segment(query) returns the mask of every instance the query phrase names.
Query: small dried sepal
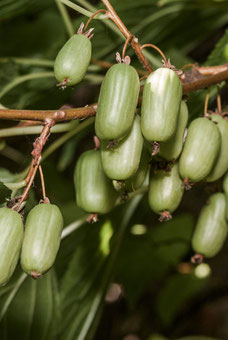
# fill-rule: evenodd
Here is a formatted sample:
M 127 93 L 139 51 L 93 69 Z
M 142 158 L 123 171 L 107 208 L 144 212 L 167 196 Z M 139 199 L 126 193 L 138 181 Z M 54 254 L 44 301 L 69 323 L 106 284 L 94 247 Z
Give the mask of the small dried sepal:
M 159 220 L 160 222 L 167 221 L 172 219 L 172 215 L 167 211 L 166 210 L 162 212 L 159 218 Z
M 185 178 L 183 184 L 185 190 L 190 190 L 192 188 L 193 184 L 189 182 L 188 178 Z
M 93 32 L 94 28 L 90 28 L 88 31 L 84 32 L 84 26 L 85 26 L 83 22 L 82 22 L 79 27 L 78 32 L 77 30 L 77 34 L 81 34 L 85 35 L 88 39 L 91 39 L 94 35 L 95 34 L 90 34 Z
M 196 264 L 201 264 L 204 260 L 204 258 L 202 254 L 195 254 L 195 255 L 191 257 L 191 263 Z
M 37 279 L 43 275 L 41 273 L 37 273 L 34 271 L 31 272 L 31 277 L 36 280 Z
M 183 71 L 181 70 L 176 69 L 174 65 L 172 65 L 170 60 L 169 58 L 167 62 L 167 60 L 162 60 L 162 63 L 164 68 L 168 68 L 172 70 L 180 77 L 183 73 Z
M 125 56 L 122 60 L 122 58 L 119 52 L 116 52 L 116 59 L 117 63 L 123 63 L 129 65 L 131 63 L 131 59 L 130 56 Z
M 125 181 L 121 180 L 113 180 L 112 182 L 114 187 L 116 191 L 118 191 L 122 190 L 125 185 Z
M 155 141 L 153 143 L 152 156 L 154 156 L 158 154 L 160 150 L 160 146 L 159 142 Z
M 88 223 L 94 223 L 98 222 L 98 214 L 91 213 L 86 220 Z
M 63 90 L 67 87 L 66 83 L 67 85 L 68 79 L 69 78 L 65 78 L 63 81 L 55 85 L 58 87 L 61 87 L 59 88 Z

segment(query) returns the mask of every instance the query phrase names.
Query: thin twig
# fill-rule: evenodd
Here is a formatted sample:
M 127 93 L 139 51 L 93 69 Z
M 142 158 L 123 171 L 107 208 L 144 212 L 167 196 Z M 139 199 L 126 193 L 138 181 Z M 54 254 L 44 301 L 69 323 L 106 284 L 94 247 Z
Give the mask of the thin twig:
M 141 51 L 143 48 L 150 47 L 156 50 L 157 50 L 162 57 L 165 62 L 167 63 L 167 60 L 164 54 L 161 50 L 162 49 L 159 49 L 156 45 L 149 43 L 147 44 L 145 44 L 141 46 Z
M 220 85 L 218 83 L 217 86 L 217 108 L 219 113 L 221 114 L 222 112 L 221 97 L 220 89 Z
M 40 175 L 41 183 L 42 190 L 43 200 L 46 201 L 46 193 L 45 184 L 44 177 L 41 165 L 39 165 L 39 171 Z
M 86 24 L 84 27 L 84 30 L 82 31 L 86 32 L 86 31 L 88 27 L 88 26 L 94 17 L 98 14 L 102 12 L 106 14 L 107 14 L 107 11 L 103 9 L 99 9 L 101 10 L 98 10 L 91 15 Z
M 122 59 L 126 58 L 125 57 L 126 50 L 127 46 L 130 42 L 133 37 L 134 36 L 130 34 L 128 38 L 126 39 L 122 52 Z
M 54 121 L 49 119 L 47 119 L 46 121 L 45 119 L 45 124 L 43 129 L 40 135 L 35 141 L 33 145 L 34 149 L 33 148 L 32 154 L 33 158 L 31 164 L 28 174 L 25 180 L 27 184 L 21 197 L 18 204 L 17 204 L 12 208 L 18 212 L 23 202 L 27 200 L 29 191 L 33 183 L 36 173 L 41 161 L 41 153 L 44 146 L 50 133 L 50 128 L 54 125 Z
M 207 93 L 204 104 L 204 117 L 207 117 L 208 113 L 207 115 L 208 109 L 208 105 L 210 94 L 210 88 L 208 88 Z
M 131 35 L 131 33 L 123 23 L 108 0 L 101 0 L 104 4 L 106 7 L 108 11 L 108 16 L 116 25 L 124 36 L 128 39 Z M 150 72 L 152 72 L 152 69 L 149 63 L 143 54 L 140 48 L 140 46 L 138 40 L 134 35 L 133 38 L 131 40 L 131 45 L 140 61 L 145 68 Z

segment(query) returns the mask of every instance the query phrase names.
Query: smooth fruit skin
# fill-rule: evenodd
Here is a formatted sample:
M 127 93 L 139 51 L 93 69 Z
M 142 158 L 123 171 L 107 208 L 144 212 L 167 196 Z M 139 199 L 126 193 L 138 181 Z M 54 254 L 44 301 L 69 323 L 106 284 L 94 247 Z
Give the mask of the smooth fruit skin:
M 36 278 L 49 270 L 54 263 L 60 245 L 62 229 L 63 229 L 63 218 L 59 208 L 55 205 L 49 203 L 47 204 L 42 203 L 34 207 L 29 213 L 26 220 L 25 230 L 25 234 L 22 247 L 21 262 L 22 269 L 28 274 Z
M 100 151 L 94 150 L 90 150 L 82 154 L 77 162 L 74 174 L 74 181 L 76 192 L 76 197 L 77 205 L 86 212 L 103 214 L 107 213 L 113 209 L 117 198 L 117 194 L 115 190 L 112 185 L 112 183 L 106 176 L 103 170 L 101 159 L 101 155 Z
M 221 143 L 221 135 L 217 126 L 211 121 L 206 118 L 196 118 L 190 125 L 188 129 L 186 140 L 184 145 L 182 153 L 179 160 L 179 170 L 182 178 L 186 178 L 191 182 L 197 182 L 203 179 L 210 173 L 218 155 Z
M 203 207 L 200 213 L 194 233 L 192 240 L 192 246 L 195 252 L 203 255 L 209 258 L 215 256 L 219 252 L 223 245 L 226 238 L 228 229 L 227 224 L 225 219 L 226 203 L 226 199 L 224 193 L 214 193 L 209 199 L 209 204 Z
M 226 198 L 226 218 L 228 222 L 228 172 L 227 172 L 224 177 L 223 182 L 223 190 L 225 194 Z
M 139 94 L 140 84 L 138 75 L 136 71 L 132 66 L 125 64 L 116 64 L 109 69 L 102 84 L 98 101 L 98 108 L 95 121 L 95 127 L 96 135 L 102 140 L 117 140 L 123 138 L 129 131 L 133 123 Z
M 148 172 L 149 166 L 150 156 L 148 150 L 145 148 L 143 148 L 140 161 L 139 166 L 135 174 L 125 181 L 125 186 L 123 187 L 124 191 L 129 192 L 135 191 L 141 187 L 145 180 Z
M 217 180 L 223 176 L 224 174 L 228 169 L 228 120 L 224 119 L 221 115 L 217 114 L 213 114 L 209 117 L 211 117 L 212 121 L 216 123 L 221 135 L 221 145 L 219 153 L 215 163 L 209 175 L 206 179 L 207 182 L 212 182 Z
M 0 285 L 6 284 L 12 275 L 18 262 L 24 233 L 22 220 L 19 213 L 11 209 L 3 207 L 4 208 L 0 208 L 0 236 L 1 234 L 0 241 Z
M 108 148 L 108 142 L 101 142 L 101 155 L 103 168 L 105 173 L 110 179 L 119 180 L 124 180 L 132 176 L 137 170 L 139 165 L 143 144 L 143 138 L 141 133 L 140 124 L 140 117 L 136 116 L 132 127 L 128 135 L 120 141 L 117 145 L 112 148 Z
M 156 213 L 160 214 L 164 211 L 171 213 L 176 210 L 180 203 L 183 195 L 184 189 L 183 182 L 179 175 L 178 168 L 178 164 L 174 163 L 170 172 L 166 172 L 163 170 L 159 170 L 155 172 L 151 172 L 148 195 L 149 199 L 149 204 L 152 210 Z
M 160 68 L 149 75 L 144 86 L 143 92 L 141 112 L 141 128 L 145 139 L 151 142 L 155 141 L 162 142 L 167 140 L 175 133 L 176 129 L 179 110 L 181 102 L 182 92 L 182 86 L 179 78 L 173 70 L 166 68 Z
M 65 85 L 70 86 L 74 85 L 78 83 L 83 79 L 89 65 L 91 59 L 92 51 L 92 46 L 91 42 L 89 38 L 82 34 L 75 34 L 68 40 L 59 52 L 56 58 L 54 65 L 54 73 L 56 78 L 59 82 L 63 82 L 66 78 L 67 81 Z
M 184 141 L 184 133 L 187 125 L 188 117 L 188 109 L 186 104 L 182 99 L 181 103 L 179 115 L 178 114 L 177 126 L 176 130 L 173 136 L 165 142 L 161 142 L 160 145 L 160 150 L 158 155 L 165 159 L 169 161 L 172 160 L 176 160 L 179 156 L 181 153 L 183 147 Z

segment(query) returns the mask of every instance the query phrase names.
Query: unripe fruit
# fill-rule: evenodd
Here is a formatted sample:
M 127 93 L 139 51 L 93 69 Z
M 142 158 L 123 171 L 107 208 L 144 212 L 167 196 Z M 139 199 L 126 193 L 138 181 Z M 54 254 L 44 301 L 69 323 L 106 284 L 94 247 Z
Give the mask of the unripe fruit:
M 0 241 L 0 285 L 3 285 L 7 283 L 14 271 L 18 261 L 19 257 L 24 233 L 22 220 L 20 214 L 17 212 L 8 208 L 2 207 L 4 208 L 0 208 L 0 236 L 1 234 Z
M 124 191 L 129 192 L 135 191 L 141 187 L 145 180 L 148 172 L 149 166 L 150 156 L 148 150 L 145 148 L 143 148 L 140 161 L 139 166 L 135 174 L 125 181 L 125 186 L 123 187 Z
M 182 149 L 184 142 L 184 134 L 186 127 L 188 119 L 188 109 L 186 103 L 182 100 L 178 117 L 176 130 L 173 136 L 165 142 L 161 142 L 160 145 L 160 150 L 158 155 L 165 159 L 169 161 L 172 160 L 176 160 L 179 156 L 182 150 Z
M 50 269 L 54 263 L 60 245 L 62 229 L 63 229 L 63 218 L 59 208 L 55 205 L 49 203 L 47 204 L 42 203 L 34 207 L 29 213 L 26 220 L 25 230 L 25 234 L 22 247 L 21 262 L 22 269 L 28 274 L 36 278 L 37 278 Z
M 141 124 L 142 132 L 146 140 L 153 142 L 154 141 L 166 141 L 175 133 L 182 94 L 182 86 L 179 78 L 173 70 L 166 68 L 160 68 L 149 75 L 144 86 L 143 92 L 141 112 Z
M 102 84 L 98 101 L 98 108 L 95 121 L 95 125 L 96 135 L 102 140 L 115 140 L 123 138 L 129 131 L 133 123 L 139 94 L 140 84 L 138 75 L 135 69 L 131 66 L 127 64 L 116 64 L 109 69 Z
M 178 168 L 178 164 L 174 162 L 174 164 L 169 172 L 165 172 L 164 170 L 156 170 L 156 172 L 151 172 L 148 195 L 149 197 L 149 204 L 151 208 L 154 212 L 161 215 L 164 211 L 170 213 L 177 209 L 181 201 L 183 194 L 184 190 L 183 183 L 179 175 Z
M 221 136 L 218 127 L 211 121 L 206 118 L 196 118 L 190 125 L 188 131 L 187 136 L 179 162 L 179 169 L 180 173 L 183 178 L 187 178 L 191 182 L 195 182 L 199 181 L 203 179 L 209 174 L 212 169 L 218 155 L 221 143 Z
M 117 194 L 115 190 L 112 185 L 112 182 L 106 176 L 103 170 L 100 151 L 94 150 L 90 150 L 82 154 L 77 162 L 74 174 L 74 180 L 76 191 L 76 197 L 77 205 L 86 212 L 103 214 L 107 213 L 113 209 L 117 198 Z
M 222 193 L 217 193 L 212 195 L 209 199 L 209 204 L 203 207 L 200 213 L 194 233 L 192 240 L 192 246 L 195 252 L 201 254 L 206 257 L 213 257 L 219 252 L 223 245 L 227 235 L 227 224 L 225 219 L 226 203 L 225 195 Z
M 224 177 L 223 182 L 223 188 L 226 198 L 226 218 L 228 221 L 228 171 Z
M 59 52 L 56 58 L 54 65 L 54 73 L 57 80 L 61 83 L 66 81 L 65 85 L 70 86 L 74 85 L 78 83 L 83 79 L 86 72 L 91 59 L 92 49 L 91 42 L 89 38 L 82 34 L 75 34 L 68 40 Z
M 221 145 L 219 153 L 211 172 L 209 174 L 206 179 L 207 182 L 212 182 L 217 180 L 224 175 L 224 174 L 228 169 L 228 120 L 224 119 L 221 115 L 217 114 L 213 114 L 209 117 L 211 117 L 212 121 L 216 123 L 221 135 Z
M 109 178 L 117 180 L 124 180 L 132 176 L 137 170 L 139 165 L 143 143 L 143 138 L 141 133 L 140 124 L 140 117 L 136 115 L 134 122 L 130 131 L 127 136 L 122 139 L 118 144 L 112 148 L 108 147 L 108 142 L 101 142 L 101 155 L 103 168 L 105 173 Z

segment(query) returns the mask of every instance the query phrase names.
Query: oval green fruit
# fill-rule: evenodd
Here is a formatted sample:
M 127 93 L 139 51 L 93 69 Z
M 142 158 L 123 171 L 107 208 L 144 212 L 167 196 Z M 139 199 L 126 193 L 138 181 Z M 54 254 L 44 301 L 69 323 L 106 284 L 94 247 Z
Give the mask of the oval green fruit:
M 145 148 L 143 148 L 140 161 L 139 166 L 135 174 L 125 181 L 125 186 L 123 187 L 124 191 L 129 192 L 135 191 L 141 187 L 145 180 L 148 172 L 149 166 L 150 156 L 148 150 Z
M 54 73 L 57 80 L 61 83 L 65 81 L 67 86 L 71 86 L 77 84 L 83 79 L 86 72 L 91 59 L 92 49 L 91 40 L 82 34 L 75 34 L 68 40 L 59 52 L 55 60 L 54 67 Z
M 228 221 L 228 171 L 224 177 L 223 182 L 223 188 L 226 198 L 226 218 Z
M 60 245 L 62 229 L 63 229 L 63 218 L 59 208 L 55 205 L 49 203 L 47 204 L 43 203 L 34 207 L 29 213 L 26 220 L 25 229 L 25 233 L 22 247 L 21 262 L 22 269 L 28 274 L 36 278 L 37 278 L 50 269 L 54 263 Z
M 188 109 L 186 103 L 182 100 L 178 117 L 177 126 L 176 130 L 173 136 L 165 142 L 161 142 L 160 145 L 160 150 L 158 154 L 160 156 L 165 159 L 169 161 L 172 160 L 176 160 L 179 156 L 182 150 L 182 149 L 184 142 L 184 133 L 187 125 L 188 117 Z
M 142 132 L 146 140 L 151 142 L 156 141 L 160 142 L 168 140 L 175 132 L 176 130 L 178 115 L 181 102 L 182 92 L 182 86 L 179 78 L 173 70 L 166 68 L 160 68 L 149 75 L 144 86 L 143 92 L 141 112 L 141 124 Z
M 225 219 L 226 205 L 226 199 L 224 193 L 217 193 L 210 196 L 208 205 L 204 206 L 200 213 L 195 230 L 193 235 L 192 242 L 192 246 L 195 252 L 209 258 L 215 256 L 219 252 L 223 245 L 226 238 L 228 229 L 227 224 Z
M 224 175 L 224 174 L 228 169 L 228 120 L 227 120 L 220 115 L 218 114 L 211 114 L 211 120 L 216 123 L 221 135 L 221 145 L 219 153 L 215 163 L 211 171 L 206 179 L 207 182 L 212 182 L 217 180 Z
M 115 190 L 112 185 L 112 183 L 106 176 L 103 169 L 101 159 L 101 155 L 100 151 L 95 150 L 91 150 L 83 153 L 80 157 L 76 165 L 74 175 L 74 180 L 76 191 L 76 197 L 77 205 L 86 212 L 93 213 L 103 214 L 107 213 L 113 209 L 117 198 L 117 194 Z
M 111 179 L 120 180 L 124 180 L 132 176 L 137 170 L 139 165 L 143 144 L 143 138 L 141 133 L 140 124 L 140 117 L 136 115 L 134 122 L 130 131 L 126 137 L 119 141 L 117 145 L 112 148 L 108 147 L 108 142 L 101 142 L 101 155 L 103 168 L 106 175 Z
M 98 108 L 95 120 L 95 125 L 96 135 L 102 140 L 117 140 L 123 138 L 131 128 L 134 118 L 139 94 L 140 84 L 138 75 L 136 71 L 132 66 L 125 64 L 116 64 L 109 69 L 102 84 L 98 101 Z
M 7 283 L 13 273 L 18 262 L 22 243 L 24 233 L 22 220 L 19 213 L 9 208 L 4 207 L 0 209 L 0 236 L 1 234 L 0 241 L 0 285 L 3 285 Z
M 171 169 L 168 173 L 163 170 L 156 170 L 156 172 L 151 172 L 148 195 L 149 199 L 149 204 L 151 208 L 155 213 L 160 214 L 164 212 L 172 213 L 175 209 L 176 210 L 180 203 L 181 202 L 184 190 L 183 182 L 179 175 L 178 168 L 178 164 L 174 163 Z
M 218 155 L 220 149 L 221 141 L 221 135 L 217 126 L 211 121 L 206 118 L 198 118 L 193 120 L 188 129 L 186 140 L 183 149 L 182 153 L 179 160 L 179 170 L 182 178 L 186 178 L 191 182 L 197 182 L 205 178 L 209 174 L 212 169 Z

